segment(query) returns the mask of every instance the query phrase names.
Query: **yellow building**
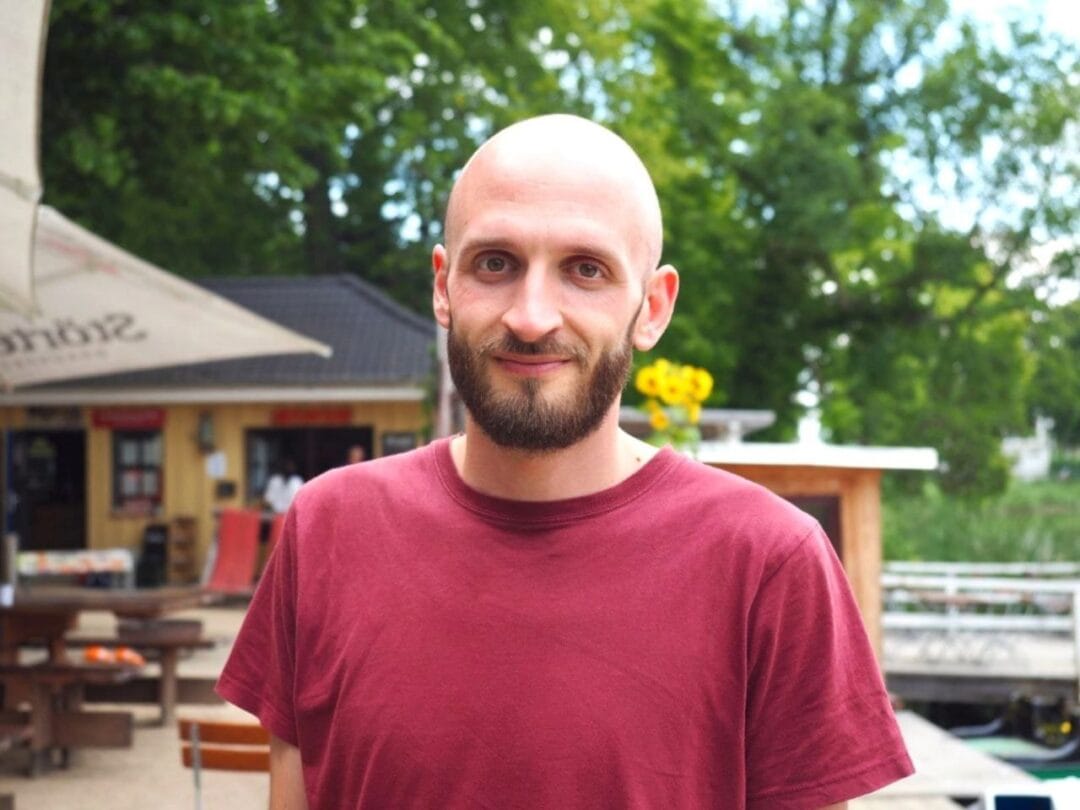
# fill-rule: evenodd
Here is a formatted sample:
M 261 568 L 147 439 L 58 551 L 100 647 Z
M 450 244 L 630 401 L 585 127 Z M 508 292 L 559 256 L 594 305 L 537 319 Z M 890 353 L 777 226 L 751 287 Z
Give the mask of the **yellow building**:
M 5 530 L 18 533 L 22 550 L 128 547 L 138 551 L 146 526 L 186 517 L 185 527 L 194 529 L 195 555 L 173 574 L 197 578 L 213 537 L 215 510 L 230 506 L 260 506 L 270 473 L 283 466 L 293 467 L 305 480 L 362 455 L 367 459 L 408 449 L 424 441 L 429 421 L 427 402 L 433 362 L 434 323 L 403 309 L 371 286 L 351 276 L 330 277 L 221 279 L 204 282 L 208 288 L 261 315 L 332 346 L 333 357 L 294 355 L 224 361 L 107 376 L 31 388 L 0 397 L 0 427 L 4 432 L 4 498 Z

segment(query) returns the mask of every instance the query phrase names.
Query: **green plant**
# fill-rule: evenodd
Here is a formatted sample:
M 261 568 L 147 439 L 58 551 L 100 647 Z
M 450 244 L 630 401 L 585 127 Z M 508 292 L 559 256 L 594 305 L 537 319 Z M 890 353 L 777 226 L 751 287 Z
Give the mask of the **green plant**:
M 933 482 L 928 482 L 920 493 L 910 494 L 887 490 L 883 503 L 883 541 L 885 559 L 895 560 L 996 561 L 1074 561 L 1080 558 L 1080 479 L 1026 483 L 1014 481 L 1005 492 L 996 497 L 974 500 L 945 495 Z

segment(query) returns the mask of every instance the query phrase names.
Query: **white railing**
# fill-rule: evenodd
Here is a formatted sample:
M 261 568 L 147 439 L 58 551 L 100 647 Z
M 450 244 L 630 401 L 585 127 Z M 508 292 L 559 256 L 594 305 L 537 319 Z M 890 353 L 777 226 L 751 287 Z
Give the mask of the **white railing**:
M 886 632 L 892 631 L 923 639 L 926 651 L 931 648 L 928 640 L 932 639 L 938 652 L 950 643 L 974 655 L 976 662 L 980 654 L 1003 645 L 1008 634 L 1031 634 L 1071 640 L 1075 672 L 1080 680 L 1080 563 L 994 563 L 886 562 L 881 579 L 884 606 L 882 625 Z M 981 647 L 971 642 L 982 639 Z
M 1041 578 L 1064 577 L 1080 577 L 1080 563 L 1064 562 L 1035 563 L 1031 562 L 997 562 L 989 563 L 922 561 L 890 561 L 883 564 L 883 569 L 886 573 L 905 574 L 955 574 L 965 576 L 1015 576 Z

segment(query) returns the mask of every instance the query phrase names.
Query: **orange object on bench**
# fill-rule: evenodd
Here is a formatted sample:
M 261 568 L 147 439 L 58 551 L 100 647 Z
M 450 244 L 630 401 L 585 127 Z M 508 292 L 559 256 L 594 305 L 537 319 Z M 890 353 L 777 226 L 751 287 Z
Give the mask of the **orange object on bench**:
M 219 517 L 216 550 L 213 567 L 205 585 L 208 590 L 235 595 L 250 595 L 253 591 L 256 572 L 261 515 L 258 511 L 229 508 L 221 510 Z
M 90 644 L 85 647 L 83 656 L 85 661 L 92 664 L 109 663 L 119 663 L 139 667 L 145 666 L 146 662 L 145 658 L 130 647 L 124 646 L 113 648 L 97 644 Z

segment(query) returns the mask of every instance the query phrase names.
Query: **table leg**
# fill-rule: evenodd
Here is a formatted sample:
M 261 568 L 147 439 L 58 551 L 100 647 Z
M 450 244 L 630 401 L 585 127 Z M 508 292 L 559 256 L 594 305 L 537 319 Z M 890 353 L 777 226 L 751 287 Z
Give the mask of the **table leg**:
M 174 646 L 160 650 L 160 667 L 161 671 L 159 691 L 159 699 L 161 710 L 161 725 L 169 725 L 174 721 L 178 692 L 178 671 L 179 649 Z
M 29 776 L 37 776 L 49 760 L 53 738 L 54 711 L 52 690 L 49 685 L 35 682 L 31 686 L 31 725 L 32 733 L 30 745 L 30 755 Z
M 60 711 L 67 713 L 78 712 L 83 707 L 84 687 L 82 683 L 75 683 L 62 687 L 61 694 Z M 73 750 L 68 746 L 62 746 L 60 750 L 60 764 L 63 769 L 69 767 Z

